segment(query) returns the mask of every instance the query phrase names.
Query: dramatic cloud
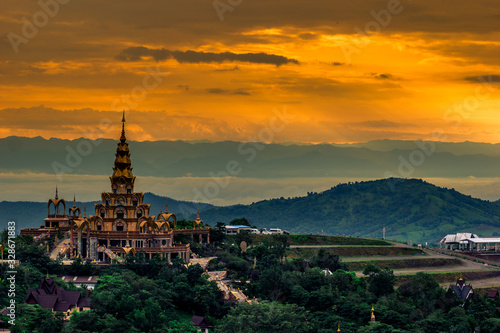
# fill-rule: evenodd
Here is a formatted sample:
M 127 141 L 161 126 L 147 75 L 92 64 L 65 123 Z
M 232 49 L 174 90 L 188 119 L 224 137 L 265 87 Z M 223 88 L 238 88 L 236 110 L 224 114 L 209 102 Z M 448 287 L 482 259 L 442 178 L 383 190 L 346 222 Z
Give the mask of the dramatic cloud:
M 144 116 L 136 119 L 132 134 L 143 140 L 173 138 L 209 140 L 243 139 L 268 126 L 274 110 L 289 107 L 296 117 L 277 137 L 281 140 L 316 142 L 355 142 L 376 139 L 427 139 L 436 128 L 446 133 L 446 140 L 473 140 L 500 143 L 498 111 L 500 107 L 498 55 L 500 51 L 500 8 L 494 0 L 434 2 L 430 0 L 408 1 L 346 1 L 302 0 L 274 1 L 260 0 L 244 1 L 223 13 L 223 21 L 210 1 L 194 0 L 188 1 L 138 2 L 134 0 L 121 0 L 119 4 L 95 0 L 71 1 L 59 7 L 58 12 L 34 33 L 26 38 L 26 22 L 43 9 L 36 0 L 3 1 L 0 28 L 5 38 L 0 40 L 0 137 L 15 135 L 74 138 L 82 135 L 82 129 L 92 128 L 91 117 L 101 118 L 105 113 L 96 110 L 136 110 Z M 492 74 L 478 101 L 469 99 L 475 95 L 475 75 Z M 455 104 L 473 102 L 474 110 L 466 113 L 453 112 Z M 7 36 L 13 33 L 25 38 L 17 45 Z M 382 119 L 398 124 L 412 124 L 399 127 L 376 121 Z M 36 108 L 39 113 L 26 110 Z
M 136 61 L 140 60 L 144 57 L 151 57 L 156 61 L 160 61 L 170 59 L 174 59 L 181 63 L 212 63 L 235 62 L 244 62 L 260 64 L 271 64 L 277 66 L 291 63 L 294 64 L 300 64 L 297 60 L 278 55 L 263 53 L 253 53 L 237 54 L 230 52 L 217 53 L 209 52 L 199 52 L 190 50 L 186 51 L 172 51 L 165 49 L 152 49 L 140 46 L 138 47 L 130 47 L 122 51 L 116 58 L 117 60 L 126 61 Z

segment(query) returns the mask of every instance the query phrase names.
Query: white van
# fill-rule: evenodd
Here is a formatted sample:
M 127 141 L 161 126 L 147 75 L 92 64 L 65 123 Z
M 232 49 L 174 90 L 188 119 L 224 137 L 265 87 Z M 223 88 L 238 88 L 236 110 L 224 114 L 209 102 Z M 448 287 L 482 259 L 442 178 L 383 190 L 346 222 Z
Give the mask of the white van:
M 283 234 L 283 231 L 281 229 L 277 228 L 271 228 L 269 231 L 270 234 Z

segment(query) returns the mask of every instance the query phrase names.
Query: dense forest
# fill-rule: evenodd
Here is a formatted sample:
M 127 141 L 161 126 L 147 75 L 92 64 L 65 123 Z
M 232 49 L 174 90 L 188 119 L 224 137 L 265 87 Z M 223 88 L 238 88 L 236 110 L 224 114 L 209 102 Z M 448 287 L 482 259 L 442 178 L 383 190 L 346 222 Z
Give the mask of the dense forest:
M 348 271 L 338 256 L 321 251 L 314 257 L 307 260 L 300 258 L 290 260 L 285 257 L 289 237 L 274 235 L 255 243 L 250 235 L 244 233 L 229 237 L 224 235 L 222 223 L 212 230 L 213 243 L 209 247 L 193 246 L 193 250 L 200 255 L 218 256 L 208 265 L 211 270 L 226 269 L 236 286 L 254 301 L 250 303 L 225 303 L 215 282 L 210 282 L 199 265 L 185 266 L 181 260 L 175 260 L 170 264 L 158 258 L 147 260 L 139 253 L 134 257 L 129 256 L 124 263 L 100 267 L 76 259 L 71 266 L 63 266 L 57 261 L 53 261 L 45 254 L 46 246 L 35 243 L 30 236 L 16 237 L 16 254 L 21 263 L 17 268 L 16 283 L 17 317 L 15 326 L 10 327 L 12 332 L 48 333 L 59 332 L 83 333 L 98 332 L 196 332 L 190 321 L 192 315 L 204 316 L 216 332 L 308 332 L 335 333 L 340 325 L 342 332 L 423 332 L 500 332 L 500 322 L 498 310 L 500 299 L 479 295 L 464 303 L 450 290 L 441 288 L 432 275 L 419 273 L 397 287 L 394 273 L 390 269 L 369 265 L 360 277 Z M 99 275 L 99 281 L 91 296 L 91 310 L 72 314 L 69 321 L 63 321 L 61 314 L 23 303 L 28 288 L 36 288 L 43 277 L 53 277 L 58 285 L 75 290 L 75 286 L 64 282 L 58 277 L 65 274 Z M 8 283 L 4 278 L 0 283 L 0 309 L 7 305 Z M 243 252 L 238 246 L 243 240 L 251 246 Z M 0 265 L 0 275 L 6 276 L 7 265 Z M 373 306 L 376 322 L 369 324 Z M 5 242 L 8 233 L 2 232 L 1 243 Z M 4 318 L 4 327 L 8 318 Z

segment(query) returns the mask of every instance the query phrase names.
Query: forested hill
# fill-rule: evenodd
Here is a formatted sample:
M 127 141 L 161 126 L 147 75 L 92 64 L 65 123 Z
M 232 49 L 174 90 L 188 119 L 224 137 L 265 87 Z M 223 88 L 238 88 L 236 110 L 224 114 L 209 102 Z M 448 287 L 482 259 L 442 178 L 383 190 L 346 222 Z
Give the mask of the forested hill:
M 490 235 L 500 230 L 500 206 L 494 203 L 473 198 L 451 189 L 441 188 L 418 179 L 385 179 L 381 180 L 341 184 L 321 193 L 310 193 L 305 197 L 266 200 L 248 205 L 241 205 L 213 208 L 203 212 L 202 218 L 207 221 L 217 221 L 228 222 L 235 217 L 245 217 L 258 227 L 277 227 L 299 233 L 319 233 L 344 234 L 369 237 L 382 237 L 382 230 L 385 225 L 387 238 L 404 241 L 411 239 L 415 242 L 434 242 L 448 233 L 454 233 L 462 231 L 474 231 L 483 236 Z

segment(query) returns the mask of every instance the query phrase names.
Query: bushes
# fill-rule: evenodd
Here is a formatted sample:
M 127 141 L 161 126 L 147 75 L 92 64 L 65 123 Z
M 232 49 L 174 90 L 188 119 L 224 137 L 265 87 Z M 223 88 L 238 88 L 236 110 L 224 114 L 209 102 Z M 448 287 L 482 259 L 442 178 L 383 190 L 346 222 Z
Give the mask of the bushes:
M 282 304 L 278 302 L 264 302 L 251 304 L 241 303 L 234 307 L 227 316 L 223 318 L 217 327 L 216 332 L 224 333 L 229 332 L 234 332 L 257 333 L 266 332 L 287 333 L 292 332 L 301 333 L 312 332 L 307 321 L 307 314 L 304 308 L 295 305 L 287 304 Z

